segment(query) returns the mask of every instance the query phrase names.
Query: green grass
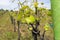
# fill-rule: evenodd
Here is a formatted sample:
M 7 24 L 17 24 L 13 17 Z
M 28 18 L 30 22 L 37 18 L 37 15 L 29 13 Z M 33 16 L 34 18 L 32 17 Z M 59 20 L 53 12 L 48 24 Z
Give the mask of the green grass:
M 3 15 L 2 17 L 0 17 L 0 40 L 17 40 L 18 39 L 18 33 L 17 32 L 13 32 L 13 30 L 14 28 L 13 28 L 13 25 L 11 23 L 9 18 L 9 15 L 8 14 Z M 25 27 L 21 27 L 21 30 L 22 32 L 21 33 L 23 33 L 21 34 L 21 40 L 28 40 L 28 39 L 31 40 L 32 37 L 31 37 L 31 35 L 28 34 L 28 31 L 24 30 L 25 29 Z M 23 28 L 23 29 L 22 29 Z M 31 33 L 31 32 L 30 32 Z M 28 35 L 27 34 L 28 34 Z M 29 36 L 28 36 L 29 35 Z
M 11 23 L 9 17 L 9 15 L 7 13 L 5 14 L 4 15 L 0 17 L 0 40 L 17 40 L 18 38 L 18 32 L 13 32 L 13 28 L 14 29 L 12 24 Z M 21 34 L 21 38 L 20 36 L 21 40 L 33 40 L 33 38 L 31 33 L 32 32 L 27 29 L 27 25 L 23 25 L 25 24 L 21 25 L 20 29 L 21 31 L 20 30 Z M 52 29 L 48 31 L 47 31 L 45 35 L 47 37 L 44 39 L 48 38 L 49 40 L 53 40 L 53 33 Z M 39 30 L 41 30 L 41 36 L 42 34 L 44 30 L 43 31 L 42 27 L 39 26 Z M 17 30 L 17 25 L 16 28 Z

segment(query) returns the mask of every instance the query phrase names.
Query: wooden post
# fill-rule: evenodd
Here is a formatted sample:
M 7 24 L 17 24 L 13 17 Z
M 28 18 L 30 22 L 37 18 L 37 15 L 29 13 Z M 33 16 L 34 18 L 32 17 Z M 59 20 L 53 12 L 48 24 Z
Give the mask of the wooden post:
M 51 0 L 51 3 L 52 13 L 53 17 L 52 15 L 53 18 L 54 28 L 54 34 L 55 40 L 60 40 L 60 0 Z

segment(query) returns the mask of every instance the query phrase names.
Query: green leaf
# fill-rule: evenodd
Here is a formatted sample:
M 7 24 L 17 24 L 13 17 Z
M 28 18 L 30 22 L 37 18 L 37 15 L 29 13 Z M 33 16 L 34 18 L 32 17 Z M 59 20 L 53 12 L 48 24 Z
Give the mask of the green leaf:
M 22 17 L 22 14 L 18 14 L 17 17 L 17 21 L 20 21 Z
M 30 15 L 30 17 L 26 17 L 25 19 L 28 24 L 30 23 L 34 23 L 35 21 L 35 20 L 34 16 Z

